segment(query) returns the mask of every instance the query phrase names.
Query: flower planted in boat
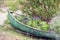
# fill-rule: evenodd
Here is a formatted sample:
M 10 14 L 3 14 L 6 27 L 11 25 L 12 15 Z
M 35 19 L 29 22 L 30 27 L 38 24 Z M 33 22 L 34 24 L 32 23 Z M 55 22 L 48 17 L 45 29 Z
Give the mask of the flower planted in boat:
M 47 23 L 45 22 L 41 22 L 42 26 L 41 24 L 41 29 L 47 31 L 49 27 Z

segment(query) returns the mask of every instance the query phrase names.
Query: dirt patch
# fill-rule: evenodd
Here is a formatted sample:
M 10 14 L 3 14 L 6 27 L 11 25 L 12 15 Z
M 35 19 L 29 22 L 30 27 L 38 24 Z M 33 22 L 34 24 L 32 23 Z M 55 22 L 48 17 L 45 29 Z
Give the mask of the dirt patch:
M 0 40 L 21 40 L 23 39 L 18 37 L 18 36 L 12 34 L 8 34 L 10 33 L 0 31 Z
M 7 12 L 6 8 L 0 8 L 0 25 L 3 25 L 5 20 L 7 19 Z

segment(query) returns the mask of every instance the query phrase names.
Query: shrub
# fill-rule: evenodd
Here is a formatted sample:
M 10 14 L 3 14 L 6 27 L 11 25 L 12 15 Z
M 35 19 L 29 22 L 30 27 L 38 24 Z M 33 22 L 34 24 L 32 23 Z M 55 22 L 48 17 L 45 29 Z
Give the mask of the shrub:
M 38 15 L 41 20 L 49 21 L 51 19 L 52 15 L 56 14 L 58 8 L 57 5 L 57 1 L 59 0 L 16 0 L 16 2 L 15 3 L 11 3 L 9 4 L 11 8 L 9 8 L 13 10 L 20 9 L 21 8 L 23 12 L 31 16 L 37 15 L 37 17 Z M 23 5 L 22 9 L 21 6 L 19 9 L 19 4 L 20 6 Z M 17 5 L 16 6 L 16 4 L 17 4 Z
M 40 19 L 45 20 L 46 21 L 51 19 L 52 15 L 56 14 L 58 8 L 57 7 L 57 0 L 26 0 L 26 2 L 21 2 L 23 5 L 24 6 L 22 10 L 23 12 L 28 14 L 29 15 L 33 16 L 36 15 L 40 17 Z
M 51 19 L 52 15 L 56 14 L 58 8 L 57 5 L 57 1 L 59 0 L 16 0 L 16 2 L 15 3 L 11 3 L 9 4 L 11 8 L 9 9 L 15 10 L 19 9 L 19 4 L 20 6 L 23 5 L 22 9 L 21 7 L 20 7 L 24 13 L 28 14 L 28 15 L 32 16 L 36 15 L 39 16 L 40 19 L 43 20 L 47 21 Z

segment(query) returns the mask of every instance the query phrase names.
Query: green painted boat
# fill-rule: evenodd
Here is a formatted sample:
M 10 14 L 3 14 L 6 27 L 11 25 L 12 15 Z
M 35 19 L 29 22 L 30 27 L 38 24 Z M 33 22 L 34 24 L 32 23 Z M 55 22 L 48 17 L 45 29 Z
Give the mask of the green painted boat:
M 29 33 L 37 37 L 41 37 L 50 38 L 55 38 L 57 37 L 53 34 L 48 32 L 41 31 L 31 27 L 27 26 L 19 21 L 12 15 L 11 11 L 8 11 L 8 18 L 11 24 L 14 28 L 18 29 L 27 33 Z

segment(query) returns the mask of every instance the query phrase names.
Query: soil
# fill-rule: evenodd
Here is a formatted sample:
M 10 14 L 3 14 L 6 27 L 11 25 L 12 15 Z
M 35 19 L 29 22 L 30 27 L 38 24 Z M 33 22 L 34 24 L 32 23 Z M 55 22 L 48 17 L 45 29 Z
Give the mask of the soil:
M 18 37 L 18 36 L 10 34 L 9 33 L 0 31 L 0 40 L 21 40 L 23 39 Z

